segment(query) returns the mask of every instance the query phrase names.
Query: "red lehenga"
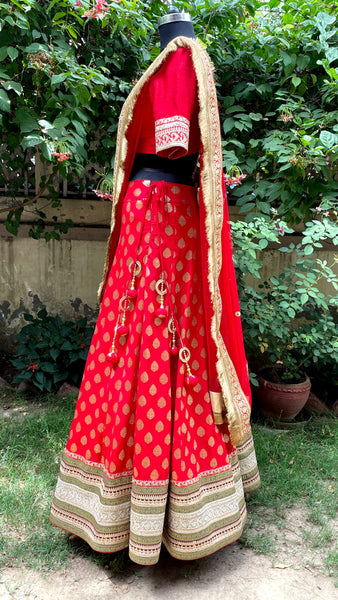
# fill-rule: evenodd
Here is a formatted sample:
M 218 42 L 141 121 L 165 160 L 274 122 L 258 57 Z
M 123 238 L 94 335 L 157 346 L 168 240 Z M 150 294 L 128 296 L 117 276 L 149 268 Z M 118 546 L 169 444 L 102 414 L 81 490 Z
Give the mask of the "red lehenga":
M 240 322 L 223 181 L 219 174 L 219 156 L 213 149 L 217 144 L 211 139 L 207 149 L 208 136 L 215 135 L 216 119 L 211 115 L 205 130 L 203 113 L 207 101 L 218 117 L 210 65 L 207 55 L 195 41 L 177 37 L 143 76 L 122 111 L 118 138 L 112 235 L 110 240 L 101 297 L 101 308 L 90 349 L 74 417 L 62 462 L 51 513 L 53 523 L 84 538 L 96 551 L 113 552 L 129 546 L 130 557 L 137 563 L 154 565 L 158 560 L 162 541 L 173 556 L 184 560 L 205 556 L 240 537 L 246 518 L 244 493 L 260 486 L 249 421 L 249 388 Z M 166 182 L 127 181 L 135 150 L 169 156 L 193 151 L 200 144 L 201 184 L 198 205 L 196 188 Z M 143 113 L 151 99 L 153 110 L 153 128 Z M 211 176 L 219 181 L 209 181 L 205 170 L 211 155 L 214 168 Z M 167 93 L 169 80 L 174 101 L 164 102 L 161 90 Z M 189 75 L 190 91 L 181 102 L 182 86 Z M 208 101 L 203 98 L 203 76 L 209 83 Z M 175 80 L 180 94 L 174 93 Z

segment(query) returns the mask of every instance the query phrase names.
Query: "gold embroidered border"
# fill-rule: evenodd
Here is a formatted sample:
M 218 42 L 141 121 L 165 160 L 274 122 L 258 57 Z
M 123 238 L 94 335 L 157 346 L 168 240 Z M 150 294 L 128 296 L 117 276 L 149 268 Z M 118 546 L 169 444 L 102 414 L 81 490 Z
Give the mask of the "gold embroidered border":
M 114 552 L 129 546 L 131 559 L 140 564 L 153 564 L 157 562 L 162 540 L 173 556 L 185 559 L 204 556 L 237 539 L 241 534 L 246 519 L 244 493 L 260 486 L 252 439 L 251 436 L 230 455 L 230 468 L 206 472 L 200 479 L 186 482 L 182 485 L 172 481 L 169 489 L 168 482 L 161 486 L 134 480 L 129 476 L 112 479 L 106 477 L 100 465 L 86 464 L 64 453 L 59 478 L 52 505 L 51 520 L 54 524 L 75 534 L 87 541 L 93 549 L 102 552 Z
M 187 151 L 189 144 L 189 134 L 190 124 L 189 120 L 179 115 L 177 115 L 172 117 L 155 121 L 155 139 L 156 153 L 178 146 Z

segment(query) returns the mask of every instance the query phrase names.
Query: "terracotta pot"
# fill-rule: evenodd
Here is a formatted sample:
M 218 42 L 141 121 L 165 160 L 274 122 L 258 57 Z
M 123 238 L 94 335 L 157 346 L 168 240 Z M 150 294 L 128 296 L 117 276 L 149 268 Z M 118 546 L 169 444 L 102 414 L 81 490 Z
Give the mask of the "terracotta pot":
M 289 421 L 295 418 L 307 402 L 310 393 L 311 383 L 307 375 L 305 376 L 305 380 L 299 383 L 291 384 L 270 382 L 263 377 L 264 369 L 258 377 L 259 386 L 256 390 L 256 395 L 258 399 L 260 412 L 264 415 L 283 422 Z

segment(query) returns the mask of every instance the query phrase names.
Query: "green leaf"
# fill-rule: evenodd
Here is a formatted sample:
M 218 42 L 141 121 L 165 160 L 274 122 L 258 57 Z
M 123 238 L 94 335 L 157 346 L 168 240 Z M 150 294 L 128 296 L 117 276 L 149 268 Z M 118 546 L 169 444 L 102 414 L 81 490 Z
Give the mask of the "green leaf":
M 43 119 L 38 121 L 39 125 L 43 128 L 44 131 L 49 131 L 47 130 L 52 129 L 55 127 L 48 121 Z
M 294 318 L 296 314 L 294 309 L 291 307 L 290 306 L 287 310 L 288 315 L 292 318 Z
M 89 103 L 91 99 L 91 95 L 88 89 L 84 85 L 80 85 L 80 86 L 76 88 L 76 92 L 75 94 L 78 101 L 80 105 L 85 105 Z
M 34 374 L 37 381 L 38 382 L 42 385 L 44 384 L 45 380 L 45 375 L 40 371 L 36 371 L 35 374 Z
M 279 168 L 280 173 L 282 171 L 284 171 L 289 169 L 293 167 L 292 163 L 288 162 L 286 163 Z
M 293 23 L 293 15 L 290 13 L 285 13 L 282 18 L 283 24 L 285 25 L 289 25 Z
M 268 241 L 265 239 L 260 239 L 258 243 L 260 248 L 261 249 L 265 249 L 268 245 Z
M 57 366 L 55 363 L 45 362 L 41 364 L 41 368 L 44 372 L 49 373 L 55 373 L 57 370 Z
M 10 81 L 7 81 L 2 84 L 5 89 L 8 90 L 13 90 L 19 95 L 21 95 L 23 91 L 23 88 L 21 84 L 20 83 L 9 80 Z
M 338 144 L 338 136 L 329 131 L 325 130 L 322 130 L 319 137 L 323 145 L 327 148 L 331 148 Z
M 300 85 L 302 81 L 300 77 L 293 76 L 291 81 L 295 88 L 299 86 Z
M 313 253 L 313 249 L 312 245 L 309 244 L 304 247 L 304 253 L 305 255 L 309 255 Z
M 66 80 L 67 79 L 67 75 L 64 73 L 60 74 L 58 74 L 52 75 L 51 81 L 51 85 L 56 85 Z
M 34 318 L 31 314 L 27 313 L 24 313 L 24 316 L 23 314 L 25 321 L 31 322 L 35 319 Z
M 67 30 L 71 36 L 72 37 L 75 39 L 79 38 L 78 37 L 77 31 L 75 29 L 72 25 L 68 24 L 67 26 Z
M 305 135 L 301 137 L 301 141 L 304 146 L 308 146 L 312 141 L 313 140 L 312 136 L 306 135 Z
M 254 121 L 259 121 L 263 119 L 263 117 L 261 113 L 256 113 L 250 112 L 249 115 L 250 119 L 252 119 Z
M 231 114 L 239 111 L 244 113 L 245 111 L 245 110 L 242 106 L 238 105 L 235 105 L 228 108 L 227 107 L 226 114 Z
M 37 120 L 35 120 L 27 110 L 20 108 L 19 107 L 16 111 L 15 116 L 15 121 L 19 124 L 21 132 L 26 133 L 30 132 L 34 130 L 38 129 L 38 124 Z
M 302 294 L 301 295 L 301 304 L 303 304 L 303 305 L 307 302 L 309 298 L 308 294 L 304 293 Z
M 21 145 L 24 150 L 28 149 L 27 148 L 36 146 L 40 144 L 44 141 L 43 137 L 39 135 L 31 134 L 33 135 L 28 135 L 23 138 Z
M 236 154 L 232 151 L 224 151 L 223 154 L 224 163 L 227 169 L 234 165 L 238 163 L 238 160 Z
M 59 3 L 60 0 L 52 0 L 52 2 L 50 2 L 47 9 L 47 13 L 49 13 L 51 9 L 55 6 L 55 4 Z
M 10 100 L 5 90 L 0 90 L 0 111 L 5 112 L 10 112 Z
M 50 141 L 46 140 L 42 143 L 41 148 L 42 155 L 49 161 L 52 161 L 53 158 L 52 153 L 54 150 L 54 146 Z
M 67 340 L 62 344 L 61 349 L 62 350 L 69 351 L 73 350 L 73 346 L 72 345 L 69 341 L 70 340 Z
M 4 46 L 0 48 L 0 61 L 4 60 L 7 56 L 7 46 Z
M 235 124 L 235 123 L 234 119 L 229 117 L 228 119 L 227 117 L 223 123 L 223 130 L 225 134 L 232 130 Z
M 63 18 L 67 13 L 65 12 L 58 12 L 54 15 L 53 20 L 56 21 L 57 21 Z
M 7 50 L 8 54 L 8 56 L 12 59 L 10 60 L 15 60 L 18 56 L 19 52 L 18 52 L 17 48 L 9 46 Z
M 32 54 L 34 54 L 40 52 L 40 51 L 48 55 L 50 55 L 48 47 L 46 45 L 35 42 L 25 48 L 25 53 Z
M 70 121 L 68 118 L 59 116 L 55 119 L 52 125 L 55 129 L 59 130 L 63 130 L 70 122 Z
M 257 201 L 257 207 L 259 211 L 266 214 L 270 214 L 271 207 L 270 203 L 267 202 Z
M 308 65 L 310 62 L 310 56 L 302 54 L 299 54 L 297 58 L 297 68 L 301 71 L 305 69 Z
M 338 50 L 336 47 L 332 46 L 326 50 L 326 57 L 329 63 L 330 63 L 338 59 Z
M 293 71 L 296 64 L 297 59 L 297 55 L 295 54 L 291 54 L 291 55 L 281 50 L 280 52 L 282 59 L 283 62 L 285 75 L 286 77 L 290 76 Z
M 60 354 L 60 350 L 56 348 L 51 348 L 50 353 L 51 356 L 53 360 L 56 360 Z

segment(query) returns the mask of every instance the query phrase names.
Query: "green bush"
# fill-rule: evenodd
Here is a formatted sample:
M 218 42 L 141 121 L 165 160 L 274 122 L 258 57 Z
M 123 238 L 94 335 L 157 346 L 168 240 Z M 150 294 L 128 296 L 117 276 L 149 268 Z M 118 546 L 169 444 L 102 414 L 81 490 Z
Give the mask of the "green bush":
M 251 209 L 269 219 L 271 205 L 289 222 L 309 216 L 313 206 L 331 207 L 338 198 L 336 180 L 338 147 L 337 102 L 338 77 L 337 22 L 338 6 L 334 3 L 326 4 L 319 0 L 308 2 L 293 0 L 278 1 L 196 0 L 192 3 L 178 0 L 176 5 L 192 14 L 196 35 L 207 47 L 215 65 L 222 128 L 224 135 L 224 165 L 226 170 L 237 164 L 247 176 L 241 188 L 230 191 L 230 200 L 239 204 L 244 216 Z M 71 183 L 75 174 L 80 176 L 86 163 L 97 165 L 109 175 L 113 165 L 117 122 L 122 104 L 135 81 L 159 53 L 157 19 L 165 10 L 163 1 L 125 0 L 107 2 L 109 9 L 99 18 L 85 17 L 85 11 L 93 7 L 94 1 L 84 0 L 77 6 L 76 0 L 15 0 L 0 3 L 0 125 L 2 129 L 0 156 L 8 194 L 14 198 L 5 226 L 15 234 L 20 224 L 23 200 L 14 200 L 19 188 L 25 181 L 30 190 L 25 201 L 34 199 L 34 182 L 27 171 L 18 176 L 23 162 L 31 160 L 27 153 L 36 153 Z M 54 230 L 44 233 L 45 213 L 40 209 L 30 233 L 34 237 L 56 237 L 71 224 L 53 223 Z M 53 187 L 53 175 L 41 185 L 49 187 L 51 201 L 56 208 L 61 202 Z M 79 194 L 83 191 L 80 178 L 76 184 Z M 59 161 L 59 155 L 68 152 L 66 159 Z
M 325 240 L 330 240 L 333 244 L 338 245 L 338 224 L 324 215 L 306 223 L 301 242 L 297 244 L 290 242 L 288 246 L 280 246 L 279 251 L 294 254 L 294 263 L 254 287 L 250 283 L 249 275 L 257 280 L 261 278 L 263 264 L 258 253 L 272 243 L 280 245 L 283 234 L 293 232 L 290 228 L 273 213 L 270 222 L 261 217 L 256 217 L 249 224 L 239 221 L 232 224 L 233 239 L 235 246 L 234 258 L 236 267 L 243 325 L 243 332 L 247 353 L 256 363 L 278 365 L 282 368 L 282 379 L 286 381 L 297 381 L 304 371 L 316 368 L 327 369 L 334 374 L 338 361 L 338 344 L 337 325 L 334 318 L 338 304 L 338 276 L 334 269 L 338 256 L 334 260 L 332 265 L 313 256 L 315 249 L 322 247 Z M 324 281 L 333 292 L 324 294 L 320 289 L 320 281 Z M 251 379 L 255 384 L 255 375 Z
M 28 324 L 24 326 L 16 337 L 19 342 L 17 350 L 17 357 L 11 361 L 18 371 L 18 373 L 13 380 L 13 384 L 28 380 L 42 392 L 54 390 L 66 381 L 78 386 L 80 384 L 93 332 L 93 328 L 88 326 L 86 318 L 81 319 L 76 322 L 64 321 L 58 316 L 49 316 L 44 308 L 43 310 L 39 311 L 36 318 L 29 314 L 25 314 L 24 317 Z

